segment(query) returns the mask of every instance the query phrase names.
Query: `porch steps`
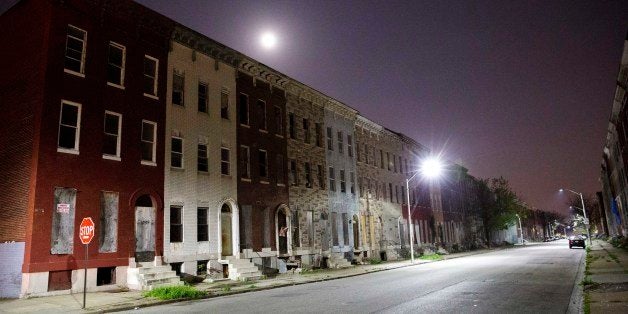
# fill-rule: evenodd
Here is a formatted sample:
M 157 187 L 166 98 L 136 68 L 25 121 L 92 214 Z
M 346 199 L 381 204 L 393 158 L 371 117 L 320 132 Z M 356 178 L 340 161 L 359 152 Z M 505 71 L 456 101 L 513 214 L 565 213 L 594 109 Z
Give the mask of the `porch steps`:
M 139 267 L 135 268 L 128 268 L 127 273 L 128 288 L 138 290 L 151 290 L 157 287 L 164 286 L 176 286 L 184 284 L 169 265 L 154 266 L 152 265 L 144 265 L 138 264 Z
M 228 265 L 229 279 L 234 280 L 256 280 L 261 278 L 262 274 L 259 270 L 257 266 L 250 261 L 250 259 L 238 259 L 234 256 L 228 256 L 219 261 L 220 263 Z
M 351 262 L 344 258 L 344 255 L 341 253 L 332 253 L 328 261 L 328 267 L 331 268 L 347 268 L 352 266 Z

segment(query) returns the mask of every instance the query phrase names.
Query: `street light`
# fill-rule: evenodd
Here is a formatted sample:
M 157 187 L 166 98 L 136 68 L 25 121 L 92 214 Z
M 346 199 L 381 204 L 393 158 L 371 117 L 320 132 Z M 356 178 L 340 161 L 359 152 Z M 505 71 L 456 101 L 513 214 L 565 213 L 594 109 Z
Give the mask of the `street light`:
M 419 171 L 415 172 L 411 177 L 406 179 L 406 188 L 407 204 L 408 224 L 408 228 L 410 243 L 411 263 L 414 263 L 413 236 L 413 226 L 411 218 L 410 199 L 409 187 L 409 183 L 417 174 L 421 173 L 424 177 L 431 178 L 435 178 L 439 176 L 442 170 L 442 166 L 441 161 L 434 157 L 424 160 Z
M 518 218 L 520 234 L 520 238 L 519 240 L 520 244 L 524 244 L 523 239 L 523 233 L 521 219 L 519 215 L 517 214 L 516 213 L 517 218 Z
M 585 228 L 587 232 L 587 236 L 589 240 L 589 244 L 591 245 L 592 243 L 589 230 L 589 222 L 586 214 L 586 210 L 584 202 L 582 193 L 576 192 L 570 189 L 565 189 L 562 188 L 558 190 L 561 192 L 562 192 L 565 190 L 566 190 L 574 194 L 579 195 L 581 201 L 583 213 L 584 216 Z

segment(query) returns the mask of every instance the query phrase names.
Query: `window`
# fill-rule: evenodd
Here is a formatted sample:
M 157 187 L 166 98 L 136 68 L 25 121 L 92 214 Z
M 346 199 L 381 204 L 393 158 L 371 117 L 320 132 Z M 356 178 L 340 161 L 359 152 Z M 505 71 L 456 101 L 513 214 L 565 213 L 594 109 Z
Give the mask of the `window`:
M 208 88 L 207 84 L 200 82 L 198 84 L 197 99 L 198 107 L 198 111 L 204 113 L 208 113 Z
M 383 169 L 384 169 L 384 156 L 383 151 L 382 149 L 378 150 L 380 151 L 380 168 Z
M 393 200 L 393 188 L 392 183 L 389 183 L 389 195 L 390 201 L 392 204 Z
M 275 134 L 280 135 L 278 136 L 283 136 L 283 126 L 282 109 L 278 106 L 274 106 L 275 112 Z
M 291 186 L 297 186 L 298 184 L 297 169 L 297 165 L 296 160 L 292 159 L 290 161 L 289 178 L 289 182 Z
M 242 163 L 241 170 L 241 177 L 245 179 L 249 179 L 251 178 L 250 169 L 250 150 L 248 146 L 241 146 L 241 165 Z
M 276 162 L 277 170 L 276 168 L 277 178 L 277 184 L 284 184 L 284 162 L 283 155 L 278 155 L 280 154 L 276 155 Z
M 330 191 L 336 191 L 335 180 L 335 174 L 334 169 L 333 167 L 329 167 L 329 187 Z
M 198 207 L 197 210 L 197 241 L 199 242 L 204 241 L 208 241 L 208 208 L 204 207 Z
M 345 193 L 346 193 L 346 187 L 345 174 L 345 170 L 340 170 L 340 192 Z
M 304 143 L 310 143 L 310 133 L 309 120 L 305 118 L 304 117 L 302 123 L 303 121 L 304 139 Z
M 96 230 L 99 232 L 99 253 L 110 253 L 118 251 L 117 250 L 118 213 L 119 195 L 117 192 L 110 192 L 100 191 L 100 224 Z
M 392 168 L 391 165 L 392 167 L 390 160 L 390 155 L 387 151 L 386 153 L 387 167 L 388 172 L 389 170 L 390 172 Z
M 157 125 L 153 122 L 144 120 L 142 121 L 141 142 L 142 157 L 141 159 L 143 163 L 146 162 L 153 165 L 156 161 L 156 131 Z
M 327 127 L 327 149 L 331 151 L 333 151 L 333 140 L 332 129 L 331 127 Z
M 296 138 L 295 125 L 295 118 L 294 113 L 289 113 L 289 135 L 291 139 L 295 139 Z
M 229 95 L 227 91 L 223 90 L 221 93 L 221 118 L 229 120 Z
M 399 173 L 403 173 L 402 166 L 402 157 L 400 156 L 398 156 L 399 172 Z
M 305 177 L 305 184 L 306 188 L 312 188 L 312 183 L 311 168 L 310 163 L 306 162 L 304 165 Z
M 104 130 L 103 151 L 103 156 L 114 157 L 120 158 L 121 128 L 121 118 L 122 118 L 120 114 L 108 111 L 105 111 L 104 124 Z
M 184 76 L 176 71 L 176 69 L 175 69 L 173 74 L 172 89 L 172 104 L 175 105 L 184 106 Z
M 182 213 L 182 207 L 174 206 L 170 206 L 170 242 L 174 243 L 183 242 L 183 236 Z
M 268 177 L 268 166 L 267 151 L 263 150 L 259 150 L 258 156 L 259 170 L 259 174 L 261 178 L 263 178 L 267 179 Z
M 318 147 L 322 147 L 322 127 L 320 123 L 315 123 L 315 136 L 316 146 Z
M 359 162 L 363 161 L 361 159 L 362 154 L 361 153 L 361 147 L 359 141 L 356 141 L 356 149 L 357 161 Z
M 229 148 L 221 147 L 221 174 L 224 175 L 230 175 L 230 152 Z
M 392 158 L 393 172 L 395 172 L 396 174 L 397 170 L 396 157 L 393 153 L 392 155 Z
M 249 112 L 248 95 L 241 93 L 239 96 L 239 124 L 244 125 L 248 126 L 249 124 Z
M 354 172 L 350 172 L 350 190 L 351 194 L 355 194 L 355 176 Z
M 408 165 L 407 159 L 404 159 L 404 162 L 406 174 L 409 174 Z
M 370 164 L 369 161 L 370 154 L 369 151 L 369 146 L 366 144 L 364 144 L 364 148 L 365 162 L 366 164 Z
M 144 75 L 144 95 L 148 96 L 157 97 L 158 67 L 158 60 L 145 54 L 144 63 L 144 67 L 143 71 Z
M 125 64 L 125 56 L 126 48 L 123 46 L 113 42 L 110 42 L 109 46 L 108 57 L 107 80 L 110 85 L 119 86 L 124 86 Z
M 171 167 L 176 168 L 183 168 L 183 139 L 176 137 L 172 137 L 171 140 Z
M 68 25 L 66 41 L 66 46 L 64 66 L 66 72 L 76 74 L 80 76 L 84 76 L 84 69 L 86 53 L 86 42 L 87 32 L 72 25 Z
M 259 116 L 260 121 L 259 125 L 259 129 L 262 130 L 266 131 L 267 129 L 267 120 L 266 103 L 262 100 L 257 99 L 257 105 Z
M 353 157 L 353 140 L 351 135 L 347 135 L 347 149 L 348 155 L 349 157 Z
M 324 183 L 324 175 L 323 168 L 321 165 L 317 165 L 317 176 L 319 189 L 323 189 L 325 188 Z
M 197 143 L 197 171 L 202 172 L 208 172 L 208 154 L 207 145 L 203 143 L 199 143 L 198 145 Z
M 78 153 L 79 147 L 80 127 L 81 105 L 77 103 L 62 100 L 60 116 L 58 139 L 58 151 L 74 153 Z
M 75 224 L 75 220 L 77 189 L 71 188 L 54 187 L 54 205 L 51 215 L 52 216 L 51 241 L 50 254 L 72 254 L 74 245 L 74 238 L 76 235 L 74 232 Z
M 343 133 L 340 131 L 337 132 L 337 136 L 338 152 L 341 154 L 343 154 L 344 141 L 343 140 Z

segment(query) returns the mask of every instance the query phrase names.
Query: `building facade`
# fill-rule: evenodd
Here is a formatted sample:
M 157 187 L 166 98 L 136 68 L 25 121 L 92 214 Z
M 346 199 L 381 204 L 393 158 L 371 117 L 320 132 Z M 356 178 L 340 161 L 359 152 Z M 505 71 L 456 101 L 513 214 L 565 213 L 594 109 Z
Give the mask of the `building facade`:
M 82 268 L 87 267 L 87 290 L 96 290 L 118 285 L 126 286 L 127 269 L 140 262 L 157 262 L 163 254 L 163 195 L 164 129 L 165 117 L 167 44 L 172 31 L 172 22 L 162 16 L 130 1 L 111 2 L 105 7 L 94 1 L 20 1 L 2 16 L 3 46 L 12 47 L 11 54 L 2 60 L 2 68 L 14 74 L 2 77 L 2 109 L 9 113 L 11 123 L 17 123 L 15 131 L 2 127 L 2 156 L 14 159 L 20 169 L 10 169 L 4 162 L 0 169 L 3 177 L 20 174 L 2 184 L 14 185 L 12 193 L 1 193 L 0 197 L 10 208 L 0 209 L 2 240 L 23 244 L 21 272 L 20 296 L 41 295 L 82 290 L 83 274 Z M 91 217 L 96 225 L 97 234 L 89 246 L 82 245 L 78 238 L 79 225 L 84 217 Z M 9 131 L 18 132 L 22 144 L 14 146 Z M 24 154 L 13 157 L 12 146 Z M 85 262 L 85 249 L 89 248 L 89 262 Z M 22 105 L 9 108 L 9 103 Z

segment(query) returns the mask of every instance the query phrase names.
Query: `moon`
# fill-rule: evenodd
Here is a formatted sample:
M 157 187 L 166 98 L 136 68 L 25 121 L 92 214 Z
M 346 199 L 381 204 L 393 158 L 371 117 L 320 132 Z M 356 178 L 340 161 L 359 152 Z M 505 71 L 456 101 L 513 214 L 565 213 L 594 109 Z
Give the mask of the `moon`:
M 262 46 L 263 47 L 267 49 L 271 49 L 275 47 L 277 43 L 277 38 L 275 34 L 271 32 L 266 32 L 262 34 L 260 38 L 260 42 Z

